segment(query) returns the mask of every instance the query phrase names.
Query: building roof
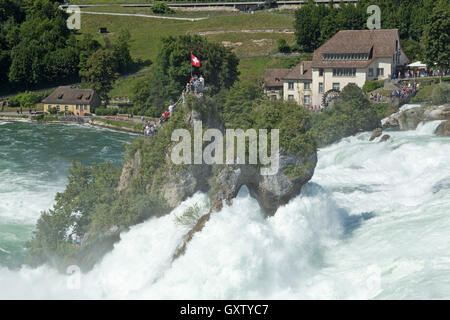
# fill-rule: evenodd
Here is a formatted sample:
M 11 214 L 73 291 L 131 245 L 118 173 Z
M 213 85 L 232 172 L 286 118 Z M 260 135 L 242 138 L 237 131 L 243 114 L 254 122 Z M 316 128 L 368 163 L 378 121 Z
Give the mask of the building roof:
M 313 67 L 344 67 L 363 68 L 369 65 L 373 59 L 380 58 L 391 58 L 396 48 L 396 40 L 399 41 L 398 29 L 375 29 L 373 30 L 342 30 L 338 32 L 331 38 L 314 52 L 313 61 Z M 339 54 L 342 53 L 365 53 L 369 54 L 369 60 L 335 60 L 329 61 L 323 60 L 323 54 Z M 400 50 L 400 44 L 398 41 L 398 47 Z
M 283 79 L 292 80 L 303 79 L 308 80 L 312 80 L 312 61 L 305 61 L 301 62 L 297 65 L 291 68 L 287 74 L 285 75 Z
M 90 104 L 96 92 L 92 89 L 85 89 L 73 88 L 69 86 L 61 86 L 56 89 L 47 97 L 41 103 L 50 104 Z
M 266 87 L 282 87 L 283 85 L 282 79 L 289 71 L 289 69 L 266 69 L 264 79 L 264 83 Z

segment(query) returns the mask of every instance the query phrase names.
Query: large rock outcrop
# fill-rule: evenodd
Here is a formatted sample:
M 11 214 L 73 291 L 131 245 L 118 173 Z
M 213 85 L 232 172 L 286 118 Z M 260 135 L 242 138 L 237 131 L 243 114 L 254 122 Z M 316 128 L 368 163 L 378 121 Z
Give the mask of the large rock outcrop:
M 450 137 L 450 120 L 449 120 L 442 122 L 437 128 L 435 132 L 435 133 L 437 136 L 441 136 Z
M 242 186 L 246 185 L 251 195 L 256 199 L 267 216 L 274 215 L 278 208 L 286 203 L 301 192 L 302 187 L 312 178 L 317 161 L 317 154 L 314 150 L 311 154 L 299 155 L 289 153 L 280 148 L 278 166 L 272 175 L 261 175 L 261 166 L 246 164 L 185 165 L 181 167 L 171 168 L 164 174 L 164 184 L 150 183 L 147 187 L 148 194 L 157 194 L 167 202 L 169 212 L 187 198 L 199 191 L 208 192 L 212 205 L 210 211 L 199 219 L 194 227 L 186 234 L 183 242 L 174 254 L 174 259 L 183 254 L 188 243 L 196 232 L 200 232 L 213 213 L 219 211 L 222 207 L 223 203 L 230 204 L 237 195 Z M 141 169 L 140 154 L 138 150 L 134 157 L 125 164 L 117 191 L 121 192 L 129 187 L 133 178 L 138 176 Z M 192 126 L 195 120 L 201 120 L 200 112 L 192 111 L 185 116 L 184 121 Z M 210 128 L 214 127 L 222 131 L 224 130 L 222 125 L 210 117 L 205 122 Z M 170 161 L 169 155 L 166 153 L 166 161 Z
M 412 130 L 416 129 L 419 123 L 424 122 L 438 120 L 450 120 L 450 105 L 442 105 L 440 106 L 419 106 L 401 111 L 393 114 L 389 117 L 384 120 L 383 124 L 383 128 L 397 128 L 401 130 Z

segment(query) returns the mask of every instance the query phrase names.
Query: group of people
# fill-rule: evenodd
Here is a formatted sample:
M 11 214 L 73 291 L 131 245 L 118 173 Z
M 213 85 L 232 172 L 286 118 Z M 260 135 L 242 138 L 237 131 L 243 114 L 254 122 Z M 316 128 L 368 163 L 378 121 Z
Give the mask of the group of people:
M 67 241 L 73 244 L 80 245 L 81 245 L 81 237 L 75 233 L 72 233 L 72 234 L 68 236 L 67 240 L 69 240 Z
M 414 96 L 415 94 L 421 87 L 420 83 L 412 82 L 414 83 L 408 83 L 404 82 L 399 90 L 394 90 L 390 93 L 390 97 L 398 97 L 402 98 L 407 97 Z
M 197 75 L 193 75 L 195 76 L 192 76 L 187 84 L 186 83 L 185 93 L 190 93 L 192 92 L 197 95 L 201 95 L 204 90 L 205 86 L 205 80 L 203 76 L 201 75 L 198 77 Z
M 158 129 L 158 127 L 157 126 L 153 124 L 148 121 L 147 121 L 145 125 L 144 126 L 144 135 L 150 137 L 157 133 Z
M 198 76 L 196 75 L 192 75 L 188 83 L 187 82 L 186 87 L 182 92 L 182 100 L 185 104 L 186 94 L 189 93 L 193 93 L 197 95 L 201 96 L 204 90 L 205 86 L 205 80 L 202 75 Z M 163 112 L 159 120 L 158 125 L 161 126 L 165 122 L 169 120 L 175 110 L 176 104 L 173 100 L 167 110 Z M 144 136 L 153 136 L 157 131 L 159 127 L 155 124 L 151 124 L 148 120 L 143 126 Z M 145 121 L 144 117 L 141 117 L 142 122 L 146 122 Z
M 399 72 L 393 74 L 392 77 L 393 80 L 398 79 L 405 79 L 429 77 L 445 76 L 449 76 L 450 74 L 450 70 L 430 69 L 418 69 L 416 70 L 410 70 L 402 71 L 404 72 L 398 71 Z
M 144 135 L 150 137 L 157 133 L 158 130 L 158 126 L 161 126 L 164 122 L 168 121 L 170 117 L 173 113 L 175 110 L 175 102 L 172 101 L 168 108 L 168 110 L 164 111 L 159 120 L 158 125 L 150 123 L 149 121 L 145 121 L 145 119 L 142 115 L 141 121 L 146 123 L 143 126 Z
M 376 101 L 377 102 L 382 101 L 382 95 L 379 93 L 374 93 L 376 94 L 370 93 L 370 100 Z

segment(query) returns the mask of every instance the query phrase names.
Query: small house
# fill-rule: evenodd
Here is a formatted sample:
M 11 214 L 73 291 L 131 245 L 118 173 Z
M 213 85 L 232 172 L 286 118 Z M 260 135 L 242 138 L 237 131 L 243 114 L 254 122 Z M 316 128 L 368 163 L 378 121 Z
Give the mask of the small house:
M 93 109 L 101 105 L 101 100 L 97 94 L 93 89 L 81 89 L 68 86 L 61 86 L 56 89 L 47 97 L 42 102 L 44 105 L 44 111 L 49 113 L 51 108 L 56 108 L 56 112 L 64 112 L 71 113 L 82 116 L 92 113 Z

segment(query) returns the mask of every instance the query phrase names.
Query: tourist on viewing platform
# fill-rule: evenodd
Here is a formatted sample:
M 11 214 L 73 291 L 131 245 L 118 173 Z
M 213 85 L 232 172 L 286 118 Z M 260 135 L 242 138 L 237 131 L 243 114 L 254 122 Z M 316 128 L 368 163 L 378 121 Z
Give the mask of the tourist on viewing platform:
M 175 105 L 174 101 L 172 101 L 168 108 L 170 115 L 171 117 L 173 112 L 174 111 Z

